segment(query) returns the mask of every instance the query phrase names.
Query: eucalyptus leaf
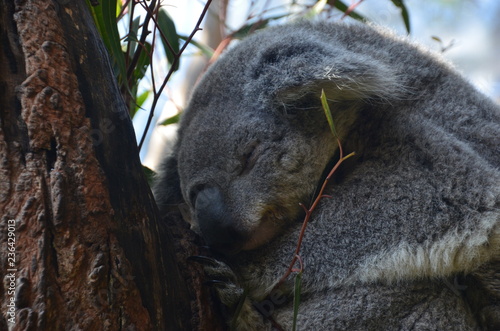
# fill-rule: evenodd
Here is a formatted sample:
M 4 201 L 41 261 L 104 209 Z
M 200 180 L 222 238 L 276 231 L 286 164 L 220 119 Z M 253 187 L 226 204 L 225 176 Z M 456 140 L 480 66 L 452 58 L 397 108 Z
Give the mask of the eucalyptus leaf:
M 393 4 L 397 7 L 401 9 L 401 15 L 403 19 L 408 35 L 411 31 L 409 13 L 405 4 L 403 0 L 391 0 Z
M 214 50 L 208 46 L 197 42 L 195 40 L 191 40 L 190 43 L 192 45 L 198 48 L 204 56 L 210 58 L 213 56 L 214 52 Z M 187 41 L 188 37 L 183 35 L 179 35 L 179 39 L 186 41 Z
M 125 58 L 121 46 L 120 40 L 120 36 L 118 31 L 116 14 L 117 10 L 117 0 L 106 0 L 101 3 L 101 5 L 94 7 L 98 10 L 100 7 L 101 11 L 101 15 L 102 23 L 104 30 L 101 32 L 103 36 L 106 35 L 108 43 L 106 45 L 117 67 L 119 75 L 119 80 L 123 82 L 126 80 L 126 69 Z
M 153 184 L 153 181 L 156 173 L 151 169 L 143 165 L 142 164 L 142 168 L 148 182 L 150 186 Z
M 141 52 L 135 68 L 134 70 L 134 74 L 133 81 L 132 85 L 137 85 L 137 82 L 144 77 L 145 74 L 150 63 L 151 57 L 152 47 L 150 43 L 146 42 L 144 46 L 140 48 Z
M 325 92 L 322 89 L 321 96 L 321 100 L 322 106 L 326 116 L 328 123 L 333 135 L 338 138 L 337 132 L 336 132 L 331 112 L 327 99 Z
M 142 108 L 142 106 L 149 96 L 151 91 L 147 90 L 145 91 L 136 97 L 135 102 L 133 109 L 131 109 L 131 114 L 129 115 L 133 118 L 137 112 L 138 110 Z
M 168 118 L 159 124 L 160 125 L 166 125 L 178 123 L 180 118 L 180 113 Z
M 125 41 L 129 43 L 128 50 L 129 48 L 129 52 L 128 57 L 132 57 L 137 47 L 138 36 L 138 32 L 140 24 L 140 21 L 141 17 L 136 17 L 132 22 L 132 23 L 129 29 L 128 35 Z
M 271 21 L 281 19 L 281 18 L 289 16 L 290 15 L 277 15 L 279 16 L 268 17 L 270 18 L 260 20 L 256 22 L 250 23 L 243 26 L 239 29 L 236 31 L 232 33 L 232 36 L 237 39 L 241 39 L 247 36 L 251 33 L 257 30 L 261 29 L 266 28 Z
M 165 38 L 161 38 L 168 61 L 171 65 L 174 71 L 178 70 L 179 66 L 179 62 L 178 55 L 180 47 L 179 39 L 174 22 L 164 9 L 160 9 L 158 13 L 157 23 L 160 30 Z
M 328 0 L 327 3 L 332 6 L 345 13 L 348 10 L 349 6 L 348 6 L 343 2 L 339 0 Z M 359 14 L 354 11 L 352 11 L 347 15 L 357 20 L 365 22 L 365 21 L 369 21 L 366 18 Z
M 327 0 L 320 0 L 315 4 L 314 4 L 310 10 L 304 16 L 304 18 L 309 19 L 311 19 L 315 17 L 320 13 L 322 12 L 327 2 Z

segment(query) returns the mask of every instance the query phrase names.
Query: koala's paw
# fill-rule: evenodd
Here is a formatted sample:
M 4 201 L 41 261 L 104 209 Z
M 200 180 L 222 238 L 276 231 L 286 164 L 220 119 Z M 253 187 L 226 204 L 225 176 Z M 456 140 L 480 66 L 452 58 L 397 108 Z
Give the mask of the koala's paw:
M 214 288 L 220 301 L 225 307 L 229 324 L 231 330 L 243 331 L 258 330 L 264 330 L 265 328 L 262 316 L 254 309 L 252 302 L 243 288 L 239 284 L 236 275 L 228 265 L 223 262 L 212 258 L 201 256 L 191 256 L 190 260 L 200 263 L 204 266 L 204 271 L 209 279 L 206 283 Z
M 202 256 L 193 256 L 189 259 L 203 265 L 207 278 L 209 279 L 205 284 L 212 286 L 216 291 L 221 303 L 230 309 L 236 308 L 241 299 L 244 294 L 244 290 L 238 283 L 236 275 L 228 265 L 220 261 L 213 258 Z

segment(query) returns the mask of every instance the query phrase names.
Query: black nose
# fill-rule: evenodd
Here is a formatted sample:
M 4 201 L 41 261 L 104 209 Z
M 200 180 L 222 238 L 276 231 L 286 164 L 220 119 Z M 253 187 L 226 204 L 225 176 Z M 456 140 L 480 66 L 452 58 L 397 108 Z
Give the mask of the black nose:
M 207 245 L 216 250 L 223 253 L 228 254 L 238 251 L 244 242 L 244 236 L 238 230 L 234 220 L 231 216 L 225 203 L 223 194 L 219 188 L 215 187 L 206 187 L 197 193 L 195 201 L 195 216 L 204 239 Z

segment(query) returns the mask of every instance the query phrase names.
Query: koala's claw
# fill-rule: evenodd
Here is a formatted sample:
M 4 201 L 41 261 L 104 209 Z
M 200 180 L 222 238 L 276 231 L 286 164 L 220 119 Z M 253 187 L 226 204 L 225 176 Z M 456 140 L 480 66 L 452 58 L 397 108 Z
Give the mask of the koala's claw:
M 227 283 L 226 282 L 218 280 L 212 279 L 214 280 L 210 280 L 203 282 L 204 285 L 213 286 L 219 286 L 217 285 L 223 286 Z
M 216 260 L 213 258 L 208 257 L 204 256 L 194 255 L 196 256 L 189 256 L 187 259 L 190 261 L 196 262 L 201 264 L 205 266 L 206 265 L 211 264 L 215 266 L 217 264 L 217 260 Z
M 264 329 L 261 316 L 254 308 L 251 300 L 247 295 L 247 291 L 238 283 L 238 279 L 232 269 L 225 263 L 211 257 L 199 256 L 191 256 L 189 260 L 202 264 L 205 272 L 209 279 L 203 283 L 212 287 L 220 301 L 225 307 L 224 313 L 226 315 L 231 330 L 243 331 L 249 330 Z M 255 327 L 262 324 L 262 327 Z
M 205 273 L 209 279 L 203 283 L 214 288 L 220 301 L 231 311 L 235 309 L 240 301 L 244 293 L 244 290 L 238 283 L 237 277 L 230 267 L 225 263 L 213 258 L 204 256 L 192 256 L 187 259 L 203 265 Z

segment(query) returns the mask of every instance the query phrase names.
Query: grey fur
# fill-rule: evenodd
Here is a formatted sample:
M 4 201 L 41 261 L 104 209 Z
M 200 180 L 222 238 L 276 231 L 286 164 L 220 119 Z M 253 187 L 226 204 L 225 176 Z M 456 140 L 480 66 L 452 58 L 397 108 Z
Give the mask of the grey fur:
M 238 330 L 270 330 L 269 315 L 286 330 L 291 330 L 292 316 L 291 279 L 277 290 L 271 291 L 292 258 L 303 216 L 298 202 L 309 203 L 338 149 L 319 103 L 321 88 L 326 91 L 343 148 L 347 152 L 355 151 L 357 156 L 347 161 L 327 189 L 332 198 L 324 198 L 315 212 L 307 230 L 300 255 L 305 265 L 298 322 L 300 330 L 470 330 L 494 328 L 500 321 L 488 316 L 500 316 L 500 287 L 491 275 L 500 273 L 500 108 L 475 89 L 439 56 L 379 28 L 339 23 L 302 23 L 270 28 L 246 38 L 213 65 L 196 88 L 181 121 L 178 140 L 172 155 L 167 158 L 153 189 L 161 211 L 186 201 L 188 208 L 187 218 L 211 246 L 228 254 L 223 263 L 207 266 L 207 273 L 212 276 L 234 272 L 234 279 L 218 289 L 223 303 L 233 309 L 245 287 L 249 294 L 235 324 Z M 486 270 L 479 279 L 492 279 L 485 287 L 486 301 L 467 292 L 478 290 L 474 280 L 480 270 Z

